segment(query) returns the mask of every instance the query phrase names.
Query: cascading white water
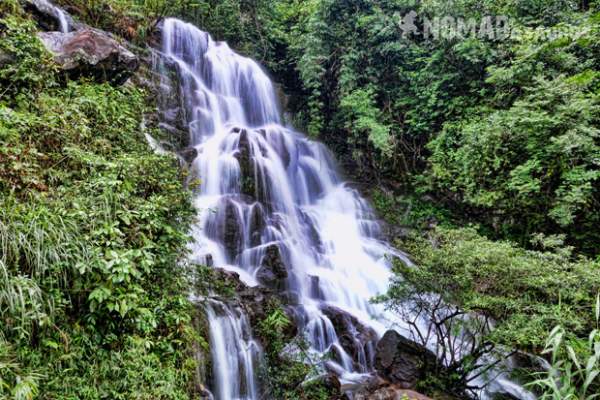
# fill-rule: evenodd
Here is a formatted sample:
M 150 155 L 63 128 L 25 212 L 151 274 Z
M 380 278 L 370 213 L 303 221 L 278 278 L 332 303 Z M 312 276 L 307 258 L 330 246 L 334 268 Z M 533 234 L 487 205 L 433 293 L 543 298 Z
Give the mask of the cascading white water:
M 259 398 L 259 390 L 256 378 L 256 367 L 260 365 L 262 351 L 257 342 L 253 340 L 249 324 L 246 317 L 238 310 L 223 303 L 211 300 L 206 308 L 207 318 L 209 326 L 210 343 L 213 362 L 218 367 L 213 369 L 213 386 L 217 399 L 253 400 Z
M 347 330 L 357 335 L 367 329 L 376 337 L 382 335 L 391 325 L 392 316 L 369 302 L 373 297 L 386 291 L 391 274 L 386 255 L 409 259 L 379 239 L 379 226 L 370 205 L 341 180 L 331 155 L 323 146 L 282 125 L 278 102 L 271 80 L 255 62 L 232 51 L 226 43 L 216 42 L 207 33 L 174 18 L 163 22 L 163 57 L 176 72 L 178 84 L 163 85 L 167 102 L 178 97 L 183 107 L 163 108 L 164 124 L 180 122 L 189 133 L 189 141 L 198 154 L 193 163 L 194 175 L 202 179 L 195 198 L 200 220 L 194 230 L 193 256 L 196 261 L 236 272 L 249 286 L 262 285 L 271 287 L 294 305 L 298 323 L 316 354 L 334 354 L 326 366 L 346 380 L 353 380 L 372 369 L 373 341 L 356 339 L 352 348 L 342 345 L 331 315 L 346 315 Z M 207 310 L 210 322 L 215 382 L 214 392 L 218 400 L 258 399 L 255 358 L 243 350 L 250 344 L 255 345 L 244 316 L 222 307 L 219 314 L 210 305 Z M 394 328 L 409 329 L 396 319 Z
M 59 28 L 62 33 L 68 33 L 70 30 L 69 17 L 65 11 L 51 3 L 47 0 L 36 0 L 38 7 L 42 7 L 46 9 L 51 14 L 55 17 L 59 24 Z
M 197 260 L 206 262 L 208 255 L 216 266 L 236 271 L 251 285 L 264 282 L 264 261 L 273 245 L 287 272 L 287 278 L 280 289 L 298 300 L 300 320 L 304 323 L 308 339 L 316 351 L 324 353 L 335 347 L 339 359 L 330 365 L 334 370 L 349 373 L 366 371 L 366 366 L 353 361 L 340 344 L 331 320 L 321 311 L 324 305 L 334 306 L 359 318 L 361 322 L 383 334 L 385 327 L 377 317 L 384 313 L 369 302 L 372 297 L 385 291 L 390 277 L 389 267 L 385 258 L 391 249 L 377 239 L 378 225 L 368 204 L 340 180 L 331 157 L 324 147 L 281 125 L 278 104 L 271 81 L 256 63 L 235 53 L 224 43 L 214 42 L 208 34 L 191 25 L 169 18 L 163 25 L 163 52 L 177 63 L 191 142 L 199 150 L 194 166 L 202 182 L 196 201 L 201 220 L 194 234 L 196 241 L 194 252 Z

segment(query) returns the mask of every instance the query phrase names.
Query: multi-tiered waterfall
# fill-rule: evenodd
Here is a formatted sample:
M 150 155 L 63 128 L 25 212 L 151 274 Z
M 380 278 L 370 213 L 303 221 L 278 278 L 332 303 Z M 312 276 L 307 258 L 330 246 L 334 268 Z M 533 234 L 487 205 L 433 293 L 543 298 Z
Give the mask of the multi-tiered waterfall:
M 347 328 L 359 332 L 368 329 L 375 338 L 391 326 L 388 315 L 369 300 L 386 291 L 390 276 L 387 256 L 405 257 L 379 239 L 379 226 L 370 207 L 360 195 L 341 180 L 331 155 L 322 145 L 283 125 L 276 93 L 270 79 L 255 62 L 232 51 L 226 43 L 216 42 L 206 33 L 187 23 L 174 19 L 166 19 L 162 25 L 162 61 L 177 76 L 162 86 L 167 104 L 176 100 L 178 107 L 162 109 L 165 122 L 179 123 L 189 134 L 188 143 L 198 152 L 191 169 L 201 182 L 194 199 L 200 218 L 194 232 L 193 256 L 195 261 L 236 272 L 249 285 L 269 286 L 293 304 L 299 331 L 304 333 L 314 352 L 336 354 L 326 366 L 345 380 L 353 380 L 372 370 L 373 340 L 356 340 L 350 352 L 347 341 L 343 345 L 332 321 L 332 314 L 351 315 L 345 323 L 361 325 Z M 218 400 L 258 399 L 260 391 L 255 372 L 260 362 L 260 347 L 253 339 L 246 318 L 241 311 L 224 304 L 210 304 L 208 308 L 213 364 L 213 393 Z
M 352 315 L 379 334 L 384 332 L 383 312 L 369 302 L 371 298 L 386 291 L 390 275 L 386 254 L 392 250 L 378 239 L 379 228 L 371 208 L 357 193 L 342 182 L 329 152 L 321 145 L 282 125 L 278 102 L 271 80 L 254 61 L 236 54 L 224 43 L 216 42 L 206 33 L 189 24 L 169 18 L 163 24 L 163 52 L 176 67 L 181 85 L 169 94 L 181 96 L 191 143 L 199 153 L 192 166 L 201 182 L 195 201 L 201 217 L 195 231 L 194 259 L 236 272 L 250 285 L 270 285 L 297 302 L 297 319 L 314 351 L 322 353 L 335 349 L 336 358 L 328 364 L 330 368 L 347 377 L 370 370 L 373 354 L 371 346 L 365 344 L 352 356 L 340 344 L 333 325 L 324 309 L 336 308 Z M 271 271 L 265 265 L 265 259 L 276 257 L 285 267 L 283 271 Z M 217 396 L 221 399 L 254 398 L 251 392 Z M 217 363 L 227 357 L 215 354 Z M 213 313 L 211 323 L 219 323 Z M 242 366 L 239 370 L 248 370 L 250 366 Z

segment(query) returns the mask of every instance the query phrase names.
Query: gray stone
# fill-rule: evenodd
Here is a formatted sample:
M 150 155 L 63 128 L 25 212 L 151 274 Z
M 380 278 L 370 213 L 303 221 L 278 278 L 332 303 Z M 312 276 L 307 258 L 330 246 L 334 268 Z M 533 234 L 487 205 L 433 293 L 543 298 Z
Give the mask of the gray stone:
M 288 273 L 282 258 L 280 250 L 277 245 L 273 244 L 268 246 L 261 262 L 261 266 L 256 275 L 258 281 L 262 284 L 270 288 L 281 291 L 285 289 L 285 284 L 288 277 Z
M 91 28 L 85 28 L 78 31 L 66 33 L 56 32 L 44 32 L 37 34 L 47 49 L 54 54 L 54 59 L 64 72 L 72 79 L 84 77 L 92 78 L 98 82 L 108 82 L 114 85 L 121 85 L 139 68 L 139 61 L 138 57 L 114 40 L 108 33 Z
M 439 369 L 439 363 L 435 354 L 423 346 L 406 338 L 395 331 L 389 330 L 377 344 L 376 349 L 375 368 L 380 375 L 404 389 L 411 389 L 415 387 L 418 381 L 426 378 L 426 376 Z
M 361 323 L 357 318 L 346 312 L 334 306 L 326 305 L 321 307 L 322 312 L 329 318 L 337 334 L 340 344 L 346 353 L 352 357 L 353 361 L 358 364 L 365 361 L 369 362 L 373 357 L 373 349 L 377 340 L 377 335 L 375 331 Z

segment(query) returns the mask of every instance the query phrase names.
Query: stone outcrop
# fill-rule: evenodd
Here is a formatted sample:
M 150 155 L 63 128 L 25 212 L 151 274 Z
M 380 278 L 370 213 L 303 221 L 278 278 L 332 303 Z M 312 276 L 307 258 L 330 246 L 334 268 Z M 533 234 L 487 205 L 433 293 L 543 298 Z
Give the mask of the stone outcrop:
M 376 332 L 372 329 L 362 324 L 357 318 L 338 308 L 330 305 L 326 305 L 321 308 L 323 313 L 327 316 L 332 323 L 337 334 L 341 346 L 352 359 L 356 363 L 360 363 L 369 362 L 373 357 L 373 352 L 377 338 Z
M 148 89 L 154 92 L 159 104 L 159 109 L 157 115 L 157 122 L 160 128 L 169 134 L 170 139 L 176 148 L 185 148 L 191 145 L 190 128 L 187 120 L 185 102 L 179 91 L 182 84 L 181 79 L 182 74 L 180 65 L 171 59 L 164 57 L 160 59 L 160 74 L 155 71 L 148 71 L 149 79 Z M 149 64 L 156 61 L 151 59 L 145 62 Z
M 37 34 L 47 49 L 54 54 L 54 59 L 68 77 L 72 79 L 83 77 L 91 78 L 98 82 L 108 82 L 114 85 L 123 84 L 139 67 L 139 58 L 116 41 L 108 33 L 95 29 L 87 27 L 80 30 L 68 33 L 54 32 L 44 32 Z
M 439 368 L 439 363 L 435 354 L 423 346 L 412 341 L 404 337 L 395 331 L 388 331 L 378 343 L 376 347 L 375 368 L 380 375 L 386 379 L 404 389 L 411 389 L 415 387 L 418 381 L 426 378 L 429 374 L 433 374 Z
M 223 200 L 220 205 L 224 212 L 224 219 L 221 229 L 223 230 L 222 235 L 222 242 L 224 245 L 228 259 L 232 261 L 238 256 L 242 244 L 243 238 L 241 230 L 241 224 L 235 202 L 230 199 Z M 220 209 L 218 212 L 222 212 Z
M 187 165 L 191 165 L 198 155 L 198 151 L 196 148 L 192 147 L 186 147 L 177 153 L 181 158 Z
M 268 287 L 280 291 L 284 289 L 286 280 L 288 277 L 288 272 L 281 256 L 281 252 L 278 246 L 274 244 L 267 246 L 261 264 L 261 266 L 257 273 L 257 278 L 259 282 Z
M 249 196 L 254 197 L 256 193 L 256 183 L 254 177 L 254 167 L 250 147 L 250 143 L 248 137 L 248 132 L 245 130 L 241 130 L 238 128 L 234 128 L 233 133 L 239 133 L 240 137 L 239 139 L 238 150 L 235 156 L 240 166 L 241 190 L 242 193 Z

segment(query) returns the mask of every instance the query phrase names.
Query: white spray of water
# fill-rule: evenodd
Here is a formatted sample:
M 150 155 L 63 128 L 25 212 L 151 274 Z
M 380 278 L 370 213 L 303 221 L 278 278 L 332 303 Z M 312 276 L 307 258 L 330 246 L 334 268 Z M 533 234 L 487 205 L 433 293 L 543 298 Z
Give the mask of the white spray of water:
M 327 310 L 333 309 L 353 317 L 359 327 L 366 327 L 380 337 L 391 326 L 395 317 L 370 302 L 373 297 L 386 292 L 391 273 L 387 256 L 398 257 L 409 263 L 407 258 L 380 239 L 380 227 L 371 208 L 361 196 L 341 180 L 332 157 L 323 146 L 282 125 L 278 102 L 271 80 L 254 61 L 234 53 L 226 43 L 216 42 L 207 33 L 177 19 L 166 19 L 163 26 L 163 54 L 178 77 L 178 85 L 164 83 L 165 98 L 179 97 L 183 107 L 183 119 L 190 134 L 190 142 L 199 152 L 193 167 L 202 182 L 195 198 L 200 220 L 194 230 L 193 256 L 196 261 L 237 272 L 248 285 L 266 284 L 273 286 L 294 303 L 297 321 L 315 353 L 336 355 L 327 367 L 340 374 L 343 380 L 353 380 L 372 369 L 373 343 L 357 343 L 354 353 L 343 347 Z M 255 371 L 254 358 L 240 350 L 252 342 L 244 317 L 222 309 L 220 316 L 209 307 L 216 396 L 218 400 L 257 399 L 256 383 L 250 383 L 249 371 Z M 274 259 L 285 266 L 285 274 L 277 280 L 269 263 Z M 165 118 L 174 120 L 178 110 L 164 109 Z M 392 326 L 408 332 L 408 327 L 396 319 Z M 522 398 L 528 399 L 526 392 L 521 391 Z
M 59 23 L 59 28 L 62 33 L 68 33 L 70 30 L 68 17 L 65 11 L 58 7 L 53 4 L 47 0 L 35 0 L 38 6 L 46 8 L 48 11 L 50 13 L 56 18 Z

